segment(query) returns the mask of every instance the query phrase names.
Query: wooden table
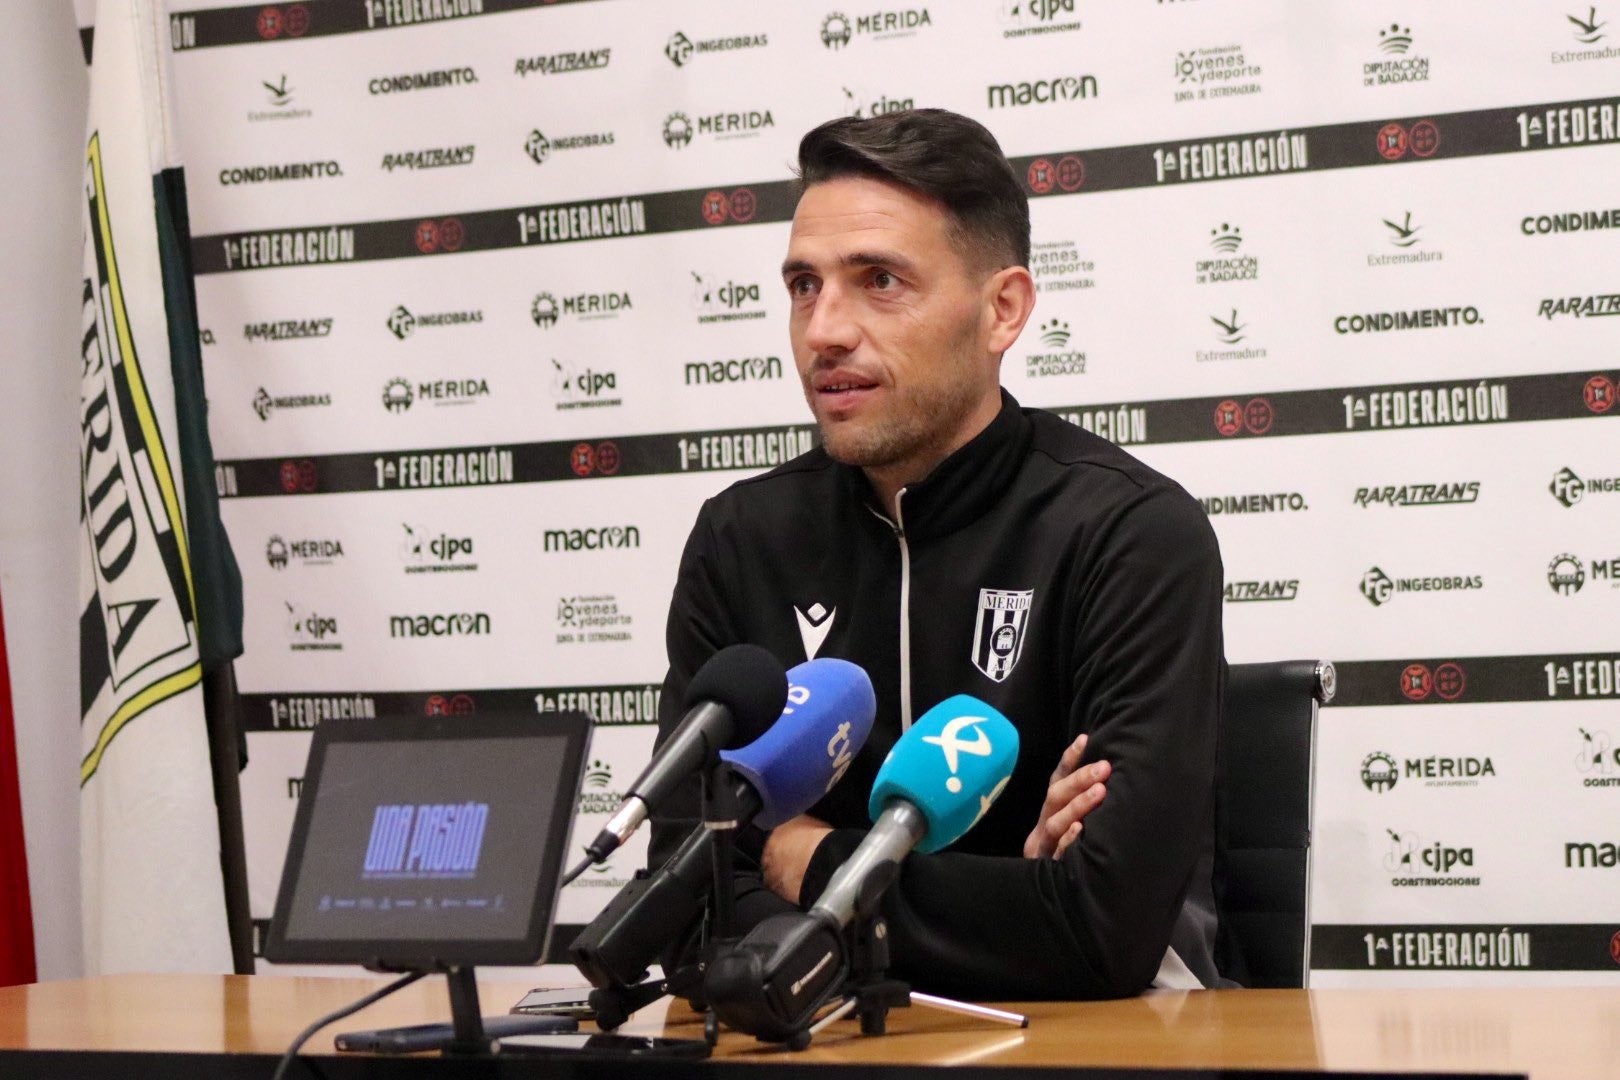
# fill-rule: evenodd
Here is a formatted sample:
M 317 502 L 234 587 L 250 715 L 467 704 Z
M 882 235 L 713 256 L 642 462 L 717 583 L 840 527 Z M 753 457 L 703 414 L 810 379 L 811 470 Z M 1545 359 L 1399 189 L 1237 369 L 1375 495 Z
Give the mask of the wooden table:
M 1136 999 L 1096 1003 L 1040 1003 L 1010 1006 L 1031 1015 L 1027 1031 L 919 1007 L 893 1011 L 886 1037 L 862 1037 L 853 1021 L 841 1021 L 797 1055 L 733 1033 L 723 1035 L 714 1057 L 736 1063 L 1116 1067 L 1526 1073 L 1534 1079 L 1620 1077 L 1620 989 L 1520 989 L 1152 992 Z M 380 983 L 361 979 L 308 977 L 171 975 L 105 977 L 0 989 L 0 1050 L 88 1050 L 276 1054 L 311 1020 L 364 995 Z M 448 1003 L 443 980 L 430 977 L 312 1038 L 307 1050 L 330 1055 L 333 1032 L 446 1019 Z M 639 1012 L 623 1030 L 701 1038 L 701 1024 L 683 1005 L 665 1002 Z M 479 980 L 485 1014 L 505 1012 L 533 983 Z M 0 1052 L 0 1077 L 15 1076 Z

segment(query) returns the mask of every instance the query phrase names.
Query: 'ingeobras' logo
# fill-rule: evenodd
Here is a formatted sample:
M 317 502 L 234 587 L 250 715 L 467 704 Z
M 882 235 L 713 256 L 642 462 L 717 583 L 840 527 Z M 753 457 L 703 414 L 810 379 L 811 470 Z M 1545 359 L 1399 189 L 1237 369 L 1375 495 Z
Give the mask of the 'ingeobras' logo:
M 1394 591 L 1394 581 L 1379 568 L 1374 566 L 1364 574 L 1360 586 L 1360 590 L 1366 599 L 1376 607 L 1380 606 L 1389 600 Z

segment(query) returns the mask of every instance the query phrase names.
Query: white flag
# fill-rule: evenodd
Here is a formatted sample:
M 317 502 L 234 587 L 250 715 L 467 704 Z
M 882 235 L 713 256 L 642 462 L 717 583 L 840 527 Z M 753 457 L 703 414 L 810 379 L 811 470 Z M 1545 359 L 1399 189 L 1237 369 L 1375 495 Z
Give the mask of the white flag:
M 89 974 L 130 971 L 228 972 L 232 969 L 201 681 L 191 563 L 186 528 L 159 246 L 176 239 L 159 235 L 154 178 L 174 161 L 165 100 L 167 25 L 157 0 L 100 0 L 96 8 L 83 192 L 84 240 L 80 425 L 81 483 L 81 869 L 85 962 Z

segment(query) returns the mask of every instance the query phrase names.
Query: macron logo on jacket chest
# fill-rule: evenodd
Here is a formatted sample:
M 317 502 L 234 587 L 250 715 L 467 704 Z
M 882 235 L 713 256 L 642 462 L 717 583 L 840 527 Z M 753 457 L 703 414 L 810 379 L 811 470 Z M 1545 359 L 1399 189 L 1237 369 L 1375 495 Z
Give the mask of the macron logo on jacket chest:
M 1003 682 L 1011 673 L 1022 654 L 1034 590 L 1014 590 L 980 589 L 971 658 L 975 667 L 994 682 Z
M 836 607 L 830 610 L 818 601 L 805 610 L 795 606 L 794 610 L 801 640 L 807 661 L 816 658 L 832 627 L 836 614 Z

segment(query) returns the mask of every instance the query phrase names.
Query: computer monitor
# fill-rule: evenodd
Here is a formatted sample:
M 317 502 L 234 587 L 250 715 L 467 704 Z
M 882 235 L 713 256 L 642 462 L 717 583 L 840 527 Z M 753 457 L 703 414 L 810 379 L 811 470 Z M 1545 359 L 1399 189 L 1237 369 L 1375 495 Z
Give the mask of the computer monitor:
M 564 852 L 578 796 L 591 721 L 584 713 L 505 714 L 324 720 L 315 733 L 264 955 L 275 962 L 351 963 L 392 970 L 531 964 L 544 956 L 555 907 Z

